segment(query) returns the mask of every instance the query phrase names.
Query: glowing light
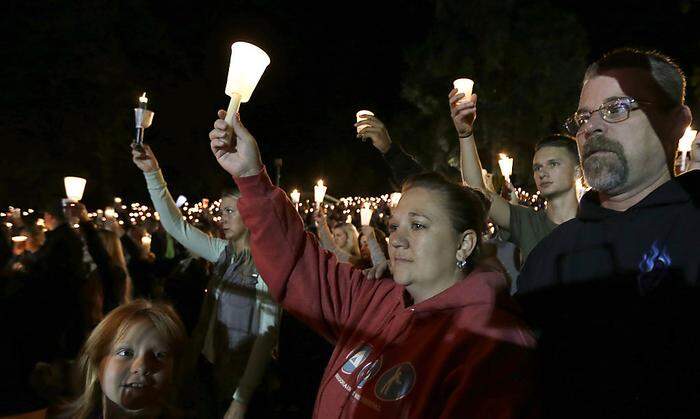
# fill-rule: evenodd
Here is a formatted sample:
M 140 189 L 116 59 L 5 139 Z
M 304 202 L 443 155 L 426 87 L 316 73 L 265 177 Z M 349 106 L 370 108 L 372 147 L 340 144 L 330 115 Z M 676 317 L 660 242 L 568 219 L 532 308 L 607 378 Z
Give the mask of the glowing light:
M 314 199 L 315 203 L 320 205 L 323 201 L 327 190 L 327 186 L 324 186 L 323 180 L 319 180 L 315 186 L 314 187 Z
M 508 157 L 505 153 L 500 153 L 498 163 L 502 174 L 510 184 L 510 177 L 512 173 L 513 163 L 513 158 Z
M 270 63 L 270 58 L 263 50 L 252 44 L 244 42 L 235 42 L 231 47 L 231 55 L 225 93 L 231 98 L 227 112 L 226 121 L 231 126 L 235 114 L 238 110 L 240 103 L 245 103 L 249 101 L 252 94 L 266 68 Z
M 396 207 L 396 206 L 401 198 L 402 194 L 399 192 L 395 192 L 390 195 L 390 203 L 391 207 Z
M 84 191 L 86 184 L 86 179 L 78 177 L 69 176 L 64 178 L 64 184 L 67 198 L 71 200 L 76 202 L 81 200 L 83 196 Z
M 453 81 L 453 87 L 459 91 L 457 92 L 465 94 L 465 97 L 457 102 L 460 104 L 471 100 L 474 82 L 473 80 L 466 78 L 460 78 Z
M 370 116 L 375 116 L 375 115 L 372 111 L 366 110 L 361 110 L 356 113 L 356 122 L 358 123 L 364 121 L 368 119 L 367 117 Z M 356 130 L 359 135 L 362 130 L 363 130 L 369 126 L 370 125 L 365 124 L 361 124 L 356 127 Z
M 695 139 L 697 134 L 696 130 L 691 129 L 691 127 L 687 127 L 685 132 L 679 141 L 678 146 L 678 151 L 683 152 L 690 152 L 692 148 L 692 145 Z

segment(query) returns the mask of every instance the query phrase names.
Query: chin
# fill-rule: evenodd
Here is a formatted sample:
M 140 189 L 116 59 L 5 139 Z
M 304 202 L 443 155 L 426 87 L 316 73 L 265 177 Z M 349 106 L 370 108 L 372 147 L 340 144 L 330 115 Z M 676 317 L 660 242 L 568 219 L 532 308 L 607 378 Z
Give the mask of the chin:
M 395 283 L 406 286 L 410 284 L 411 282 L 408 274 L 399 270 L 395 270 L 393 273 L 393 279 Z

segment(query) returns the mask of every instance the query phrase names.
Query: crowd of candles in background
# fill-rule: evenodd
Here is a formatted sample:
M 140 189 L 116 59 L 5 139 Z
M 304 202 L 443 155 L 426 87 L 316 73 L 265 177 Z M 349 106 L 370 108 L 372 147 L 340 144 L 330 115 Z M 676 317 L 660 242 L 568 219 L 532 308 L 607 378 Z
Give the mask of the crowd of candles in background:
M 302 194 L 296 188 L 290 192 L 290 198 L 303 218 L 323 207 L 330 218 L 363 226 L 381 222 L 390 214 L 391 208 L 397 204 L 401 194 L 397 192 L 376 197 L 349 197 L 336 199 L 326 195 L 328 187 L 320 179 L 314 187 L 313 199 L 302 200 Z M 235 42 L 231 47 L 231 56 L 225 92 L 230 98 L 226 120 L 230 125 L 241 104 L 249 101 L 256 86 L 270 62 L 269 56 L 257 46 L 244 42 Z M 113 205 L 89 213 L 90 218 L 98 224 L 115 222 L 121 225 L 143 225 L 150 220 L 159 221 L 159 214 L 147 205 L 136 202 L 129 204 L 116 197 Z M 221 219 L 219 212 L 220 201 L 205 198 L 191 205 L 184 196 L 180 196 L 176 203 L 182 214 L 183 220 L 196 224 L 202 222 L 218 223 Z M 139 104 L 134 110 L 135 114 L 136 141 L 139 145 L 143 142 L 145 130 L 153 121 L 154 112 L 147 109 L 148 99 L 145 92 L 138 98 Z M 79 177 L 68 176 L 64 178 L 66 194 L 63 205 L 81 201 L 87 180 Z M 521 188 L 511 187 L 510 198 L 512 202 L 534 207 L 537 211 L 547 205 L 538 192 L 532 194 Z M 682 173 L 687 168 L 688 156 L 697 132 L 688 127 L 678 146 L 678 165 Z M 14 220 L 21 216 L 27 217 L 34 213 L 34 209 L 24 209 L 11 207 L 0 213 L 0 217 L 11 230 L 14 226 Z M 504 153 L 499 153 L 498 166 L 508 186 L 513 170 L 513 159 Z M 453 83 L 454 88 L 466 96 L 460 102 L 471 99 L 475 81 L 467 78 L 458 78 Z M 375 114 L 371 110 L 360 110 L 355 114 L 358 123 Z M 586 191 L 580 179 L 576 184 L 579 197 Z M 36 220 L 36 224 L 45 228 L 43 218 L 30 217 Z M 26 240 L 25 236 L 13 236 L 14 243 Z M 359 135 L 368 125 L 360 124 L 356 127 Z M 143 240 L 148 241 L 151 237 L 145 236 Z

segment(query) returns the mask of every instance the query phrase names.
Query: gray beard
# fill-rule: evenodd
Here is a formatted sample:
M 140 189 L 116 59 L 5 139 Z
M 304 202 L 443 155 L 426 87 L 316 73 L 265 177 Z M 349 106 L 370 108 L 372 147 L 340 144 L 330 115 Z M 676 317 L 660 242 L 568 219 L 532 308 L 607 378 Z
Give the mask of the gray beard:
M 629 175 L 629 167 L 621 145 L 615 141 L 602 136 L 592 137 L 587 141 L 582 150 L 584 175 L 587 182 L 592 188 L 600 192 L 609 193 L 613 192 L 625 184 Z M 597 151 L 606 151 L 607 153 L 591 155 Z

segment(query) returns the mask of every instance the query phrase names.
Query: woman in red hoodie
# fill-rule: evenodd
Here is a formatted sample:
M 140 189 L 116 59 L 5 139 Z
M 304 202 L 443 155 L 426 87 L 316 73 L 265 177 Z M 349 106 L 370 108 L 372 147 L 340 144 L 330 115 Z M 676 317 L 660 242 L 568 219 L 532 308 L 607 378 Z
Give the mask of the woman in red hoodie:
M 220 165 L 233 176 L 241 192 L 238 208 L 251 234 L 251 249 L 257 266 L 273 297 L 285 308 L 336 345 L 320 386 L 314 413 L 315 418 L 497 418 L 530 417 L 534 415 L 534 338 L 521 320 L 509 296 L 506 280 L 501 274 L 475 268 L 473 263 L 486 211 L 476 192 L 449 182 L 436 175 L 421 175 L 404 184 L 402 197 L 390 220 L 389 252 L 394 279 L 371 279 L 347 263 L 339 263 L 333 254 L 322 249 L 314 237 L 304 232 L 303 223 L 283 190 L 273 186 L 262 164 L 256 141 L 236 116 L 232 128 L 224 121 L 225 111 L 220 111 L 210 135 L 211 148 Z

